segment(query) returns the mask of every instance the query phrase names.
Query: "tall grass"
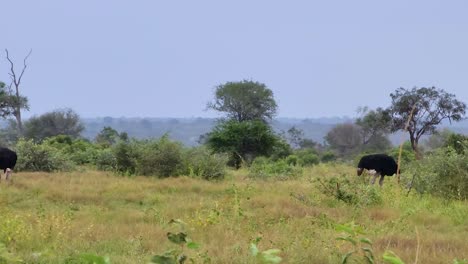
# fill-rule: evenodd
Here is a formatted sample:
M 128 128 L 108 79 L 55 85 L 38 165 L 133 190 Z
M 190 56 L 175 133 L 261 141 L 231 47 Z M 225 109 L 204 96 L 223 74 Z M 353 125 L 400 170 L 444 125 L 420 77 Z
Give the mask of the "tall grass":
M 412 193 L 408 196 L 396 183 L 396 178 L 387 178 L 383 188 L 363 185 L 364 179 L 354 176 L 354 167 L 337 164 L 321 164 L 304 170 L 302 176 L 283 181 L 251 179 L 246 170 L 230 171 L 223 181 L 213 182 L 187 177 L 158 179 L 145 177 L 121 177 L 105 172 L 88 171 L 61 173 L 16 173 L 12 184 L 0 183 L 0 241 L 14 257 L 21 259 L 26 263 L 63 263 L 85 253 L 108 257 L 112 263 L 148 263 L 153 256 L 165 251 L 173 246 L 165 235 L 172 230 L 171 219 L 179 219 L 186 223 L 190 237 L 201 246 L 196 252 L 208 256 L 212 263 L 257 263 L 258 259 L 251 255 L 251 243 L 256 240 L 260 249 L 278 249 L 283 263 L 339 263 L 347 245 L 335 239 L 339 235 L 335 229 L 335 225 L 353 222 L 359 226 L 373 243 L 374 256 L 382 256 L 386 250 L 391 250 L 407 263 L 414 263 L 418 251 L 418 263 L 452 263 L 454 259 L 468 258 L 468 221 L 468 205 L 466 201 L 448 201 L 431 196 Z M 324 191 L 321 183 L 327 183 L 332 178 L 342 183 L 342 191 L 357 196 L 371 193 L 380 199 L 380 203 L 368 203 L 366 199 L 359 199 L 351 203 L 338 199 L 335 194 Z

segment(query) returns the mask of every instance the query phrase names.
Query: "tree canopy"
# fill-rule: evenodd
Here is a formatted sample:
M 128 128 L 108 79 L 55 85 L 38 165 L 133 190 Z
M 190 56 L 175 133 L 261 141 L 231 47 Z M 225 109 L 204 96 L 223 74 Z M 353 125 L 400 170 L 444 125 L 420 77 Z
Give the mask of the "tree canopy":
M 79 137 L 81 132 L 84 130 L 84 126 L 80 120 L 79 115 L 70 109 L 65 109 L 61 110 L 57 110 L 49 112 L 37 117 L 32 117 L 25 122 L 25 127 L 24 136 L 27 138 L 33 139 L 37 141 L 41 141 L 46 138 L 59 135 L 66 135 L 70 136 L 74 138 Z
M 278 136 L 274 134 L 270 127 L 266 124 L 258 120 L 254 121 L 250 121 L 238 122 L 234 120 L 223 122 L 221 122 L 208 134 L 206 144 L 216 152 L 220 152 L 229 153 L 231 156 L 231 164 L 238 168 L 243 160 L 249 162 L 258 156 L 268 156 L 272 154 L 277 143 L 280 140 Z
M 267 121 L 272 119 L 276 114 L 277 110 L 277 106 L 272 90 L 268 89 L 266 85 L 258 82 L 244 80 L 239 82 L 228 82 L 216 87 L 215 96 L 214 100 L 208 103 L 208 107 L 217 111 L 226 113 L 228 118 L 239 122 L 257 120 Z
M 406 129 L 409 133 L 411 146 L 418 156 L 419 155 L 418 146 L 419 141 L 422 136 L 434 133 L 436 130 L 436 126 L 446 119 L 450 121 L 459 121 L 464 117 L 466 109 L 466 104 L 456 99 L 455 95 L 448 93 L 442 89 L 433 87 L 425 88 L 427 87 L 415 88 L 412 89 L 398 88 L 394 93 L 390 94 L 392 101 L 389 111 L 392 119 L 392 124 L 391 129 L 393 132 Z M 405 127 L 408 121 L 408 128 Z

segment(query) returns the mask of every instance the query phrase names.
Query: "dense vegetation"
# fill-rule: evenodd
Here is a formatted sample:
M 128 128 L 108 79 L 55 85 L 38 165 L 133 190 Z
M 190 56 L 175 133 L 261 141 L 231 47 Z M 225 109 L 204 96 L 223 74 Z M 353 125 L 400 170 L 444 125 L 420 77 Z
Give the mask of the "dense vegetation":
M 373 110 L 364 108 L 359 119 L 331 127 L 322 143 L 306 137 L 304 131 L 293 126 L 284 131 L 275 131 L 271 126 L 278 109 L 273 93 L 265 84 L 245 80 L 217 85 L 213 100 L 207 106 L 226 115 L 214 123 L 212 131 L 199 135 L 199 146 L 189 147 L 170 139 L 168 133 L 156 138 L 137 139 L 106 125 L 92 141 L 81 136 L 84 126 L 78 114 L 70 109 L 56 110 L 21 122 L 20 110 L 28 107 L 26 98 L 12 93 L 0 82 L 0 108 L 3 117 L 16 116 L 0 133 L 2 143 L 18 153 L 15 180 L 2 187 L 0 213 L 0 263 L 281 263 L 450 263 L 467 263 L 468 171 L 468 138 L 461 134 L 436 130 L 436 126 L 445 119 L 457 121 L 464 117 L 466 105 L 441 89 L 431 88 L 399 89 L 392 95 L 392 106 Z M 355 164 L 363 154 L 385 151 L 399 161 L 403 172 L 401 179 L 396 177 L 382 188 L 369 185 L 367 177 L 355 177 Z M 405 129 L 409 134 L 409 140 L 400 146 L 392 146 L 388 138 L 389 132 Z M 424 134 L 433 134 L 424 145 L 419 143 Z

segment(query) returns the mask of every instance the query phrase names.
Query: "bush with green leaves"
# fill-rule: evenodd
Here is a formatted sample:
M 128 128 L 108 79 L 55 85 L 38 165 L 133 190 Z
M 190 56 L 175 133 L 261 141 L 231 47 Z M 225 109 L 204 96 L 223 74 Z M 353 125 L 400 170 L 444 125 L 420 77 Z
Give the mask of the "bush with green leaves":
M 300 150 L 296 151 L 296 155 L 298 156 L 298 164 L 302 166 L 312 166 L 318 164 L 320 161 L 319 157 L 314 149 L 302 149 L 304 150 Z
M 47 172 L 58 171 L 69 171 L 73 169 L 75 164 L 67 156 L 63 155 L 55 149 L 50 146 L 46 144 L 37 144 L 32 139 L 28 140 L 20 139 L 16 146 L 16 151 L 18 156 L 18 160 L 15 169 L 19 171 L 43 171 Z
M 332 162 L 337 160 L 337 158 L 336 154 L 332 151 L 328 151 L 324 152 L 321 156 L 320 160 L 322 160 L 320 161 L 326 163 L 328 162 Z
M 116 171 L 117 165 L 117 160 L 112 149 L 105 149 L 98 151 L 98 153 L 96 159 L 96 166 L 98 170 L 109 171 Z
M 185 151 L 183 157 L 183 169 L 182 174 L 188 175 L 192 177 L 198 177 L 209 180 L 223 179 L 226 173 L 226 166 L 228 161 L 228 157 L 226 154 L 218 153 L 212 153 L 205 147 L 195 147 Z
M 114 146 L 112 148 L 112 152 L 115 158 L 115 170 L 119 173 L 126 175 L 134 175 L 137 169 L 137 161 L 139 158 L 139 150 L 137 146 L 134 142 L 119 142 Z
M 142 175 L 162 177 L 177 176 L 183 167 L 183 148 L 181 143 L 170 140 L 167 135 L 155 140 L 148 140 L 139 142 L 137 150 L 136 170 L 138 174 Z
M 75 139 L 68 135 L 59 135 L 54 137 L 46 138 L 41 144 L 47 145 L 53 148 L 61 154 L 66 156 L 70 158 L 73 162 L 79 165 L 88 164 L 95 164 L 98 154 L 98 149 L 95 145 L 88 141 L 84 139 Z
M 336 231 L 340 232 L 343 234 L 336 239 L 339 241 L 341 241 L 349 246 L 351 246 L 351 250 L 347 252 L 342 255 L 341 264 L 354 263 L 365 263 L 372 264 L 377 263 L 375 254 L 373 250 L 373 242 L 368 238 L 364 236 L 365 234 L 364 230 L 361 226 L 357 225 L 353 222 L 345 224 L 336 224 L 335 227 Z M 389 250 L 386 250 L 383 255 L 382 259 L 384 263 L 395 264 L 405 264 L 396 254 Z
M 263 179 L 271 178 L 284 179 L 294 178 L 298 177 L 302 175 L 303 171 L 302 167 L 299 166 L 289 165 L 286 160 L 282 159 L 282 160 L 273 161 L 265 157 L 257 157 L 252 163 L 249 169 L 249 177 Z
M 414 161 L 402 175 L 407 184 L 420 193 L 428 193 L 448 199 L 453 199 L 466 200 L 468 197 L 468 155 L 458 153 L 455 149 L 449 147 L 445 148 L 441 148 L 426 156 L 422 160 Z M 468 149 L 468 145 L 463 148 Z
M 383 199 L 379 188 L 375 186 L 362 183 L 362 179 L 355 177 L 351 180 L 346 177 L 331 177 L 323 179 L 317 177 L 315 180 L 319 186 L 322 193 L 330 197 L 332 197 L 347 204 L 358 206 L 370 206 L 379 205 L 383 203 Z

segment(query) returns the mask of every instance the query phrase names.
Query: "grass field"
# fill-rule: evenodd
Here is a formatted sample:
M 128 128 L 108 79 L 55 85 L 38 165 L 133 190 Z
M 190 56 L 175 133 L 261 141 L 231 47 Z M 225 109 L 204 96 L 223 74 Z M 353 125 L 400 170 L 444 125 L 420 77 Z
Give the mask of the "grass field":
M 26 263 L 72 263 L 75 256 L 86 253 L 109 257 L 111 263 L 148 263 L 152 256 L 178 246 L 171 243 L 166 237 L 167 232 L 176 232 L 181 229 L 194 241 L 200 245 L 199 249 L 183 249 L 198 263 L 257 263 L 249 249 L 250 242 L 257 237 L 262 238 L 258 245 L 260 250 L 275 248 L 281 250 L 282 263 L 340 263 L 343 254 L 351 250 L 350 243 L 335 239 L 343 234 L 335 228 L 337 224 L 345 224 L 353 221 L 366 232 L 360 236 L 371 239 L 377 263 L 383 263 L 382 254 L 387 250 L 393 251 L 406 263 L 453 263 L 455 259 L 468 258 L 468 201 L 448 201 L 428 196 L 420 196 L 414 193 L 406 197 L 406 191 L 397 186 L 394 178 L 387 178 L 383 188 L 366 186 L 356 175 L 353 168 L 345 165 L 318 165 L 305 171 L 303 176 L 293 180 L 252 180 L 247 177 L 248 171 L 230 171 L 225 181 L 211 182 L 185 177 L 158 179 L 143 177 L 121 177 L 108 173 L 89 170 L 66 173 L 15 173 L 13 184 L 0 183 L 0 240 L 11 253 L 2 253 L 22 260 Z M 353 193 L 360 202 L 346 203 L 332 195 L 331 184 L 325 184 L 330 177 L 348 178 L 351 186 L 360 186 L 360 191 Z M 171 219 L 179 219 L 186 224 L 182 226 L 169 224 Z

